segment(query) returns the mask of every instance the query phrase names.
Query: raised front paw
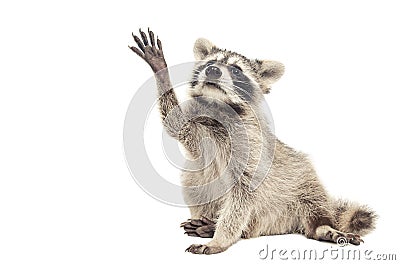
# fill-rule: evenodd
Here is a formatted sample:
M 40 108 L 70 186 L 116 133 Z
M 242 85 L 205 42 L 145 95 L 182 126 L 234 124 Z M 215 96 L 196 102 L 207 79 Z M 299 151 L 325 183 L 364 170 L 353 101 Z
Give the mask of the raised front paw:
M 192 245 L 188 247 L 185 251 L 188 252 L 190 252 L 194 254 L 216 254 L 224 251 L 225 250 L 219 247 L 215 247 L 199 244 L 192 244 Z
M 132 35 L 136 43 L 139 48 L 132 46 L 128 46 L 129 48 L 148 63 L 154 72 L 157 72 L 167 67 L 166 61 L 165 61 L 161 42 L 158 38 L 158 36 L 156 41 L 153 32 L 148 28 L 148 33 L 150 41 L 150 44 L 147 36 L 140 28 L 139 31 L 141 38 L 140 38 L 132 33 Z
M 199 219 L 189 219 L 188 221 L 181 223 L 181 227 L 183 227 L 185 231 L 185 235 L 186 234 L 190 236 L 206 238 L 212 238 L 214 234 L 215 230 L 215 223 L 207 218 L 206 217 L 202 217 Z

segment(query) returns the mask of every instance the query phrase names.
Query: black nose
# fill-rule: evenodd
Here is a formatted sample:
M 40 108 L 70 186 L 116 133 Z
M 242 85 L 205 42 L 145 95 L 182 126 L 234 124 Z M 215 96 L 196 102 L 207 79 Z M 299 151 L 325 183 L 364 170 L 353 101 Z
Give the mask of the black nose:
M 213 66 L 209 66 L 205 71 L 206 76 L 211 79 L 219 79 L 222 75 L 222 74 L 221 70 L 217 67 Z

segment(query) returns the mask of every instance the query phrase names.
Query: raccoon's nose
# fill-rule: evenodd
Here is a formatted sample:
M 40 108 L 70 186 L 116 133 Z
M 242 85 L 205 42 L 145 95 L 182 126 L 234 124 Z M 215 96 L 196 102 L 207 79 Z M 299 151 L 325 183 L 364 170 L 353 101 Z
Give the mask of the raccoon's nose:
M 222 74 L 221 70 L 217 67 L 213 66 L 209 66 L 205 71 L 206 76 L 211 79 L 219 79 L 222 75 Z

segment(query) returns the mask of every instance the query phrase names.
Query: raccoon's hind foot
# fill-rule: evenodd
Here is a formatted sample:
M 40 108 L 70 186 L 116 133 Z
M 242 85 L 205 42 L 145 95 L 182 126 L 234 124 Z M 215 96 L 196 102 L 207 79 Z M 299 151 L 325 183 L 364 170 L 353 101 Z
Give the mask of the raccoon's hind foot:
M 315 236 L 314 238 L 318 240 L 332 242 L 336 243 L 342 246 L 349 244 L 358 245 L 362 242 L 364 242 L 359 235 L 351 233 L 347 233 L 339 231 L 327 225 L 322 225 L 324 226 L 319 226 L 315 231 Z
M 180 226 L 184 228 L 185 232 L 188 236 L 207 238 L 212 238 L 214 234 L 215 230 L 215 222 L 214 222 L 203 216 L 199 219 L 188 219 L 188 221 L 181 223 L 181 225 Z M 191 252 L 193 251 L 188 251 Z
M 224 251 L 225 250 L 219 247 L 211 246 L 210 246 L 199 244 L 192 244 L 192 245 L 188 247 L 185 251 L 186 252 L 190 252 L 194 254 L 216 254 Z

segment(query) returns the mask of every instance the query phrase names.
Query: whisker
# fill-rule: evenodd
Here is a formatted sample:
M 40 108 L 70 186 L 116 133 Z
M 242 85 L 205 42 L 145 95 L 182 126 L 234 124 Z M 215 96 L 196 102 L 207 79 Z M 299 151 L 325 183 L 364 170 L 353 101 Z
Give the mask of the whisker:
M 234 81 L 237 83 L 246 84 L 247 85 L 251 85 L 251 83 L 243 81 L 237 80 Z
M 232 91 L 234 91 L 234 89 L 236 89 L 248 95 L 250 95 L 249 91 L 246 90 L 236 85 L 232 84 L 233 85 L 228 84 L 227 83 L 224 87 Z

